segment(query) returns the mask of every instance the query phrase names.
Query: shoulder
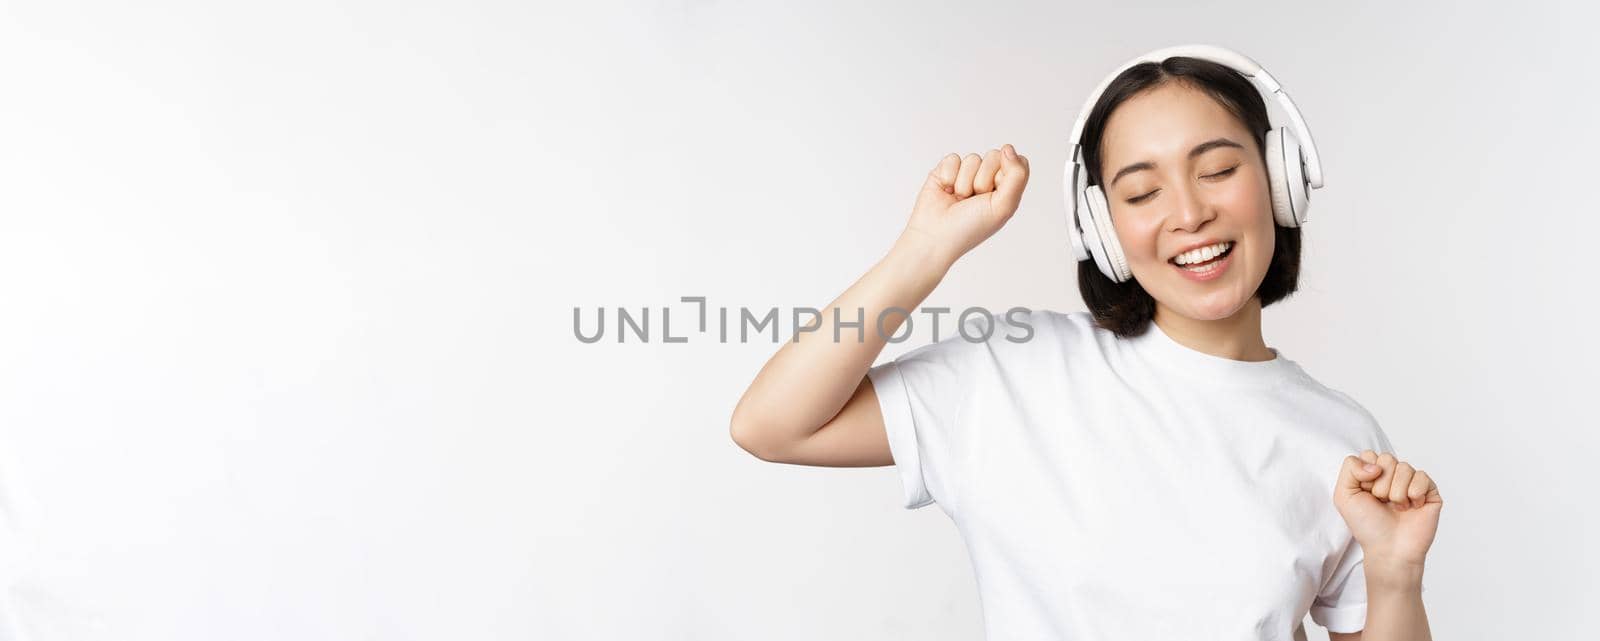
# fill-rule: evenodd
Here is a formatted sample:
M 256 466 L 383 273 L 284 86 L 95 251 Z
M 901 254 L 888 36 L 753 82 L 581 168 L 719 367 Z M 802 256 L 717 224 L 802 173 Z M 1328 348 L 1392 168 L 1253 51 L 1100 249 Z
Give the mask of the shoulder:
M 997 311 L 974 307 L 939 319 L 933 331 L 933 342 L 907 348 L 895 362 L 925 367 L 929 366 L 956 371 L 969 376 L 991 377 L 1006 372 L 1026 373 L 1025 376 L 1002 377 L 1015 381 L 1035 380 L 1049 372 L 1063 370 L 1068 361 L 1098 363 L 1105 358 L 1081 358 L 1082 355 L 1105 351 L 1113 347 L 1114 335 L 1094 325 L 1092 318 L 1087 312 L 1066 312 L 1018 307 Z M 926 322 L 931 319 L 916 317 L 918 323 Z
M 1379 421 L 1373 412 L 1346 392 L 1323 383 L 1297 367 L 1301 374 L 1293 384 L 1304 392 L 1321 400 L 1318 413 L 1325 414 L 1326 423 L 1338 427 L 1341 436 L 1345 437 L 1350 445 L 1359 449 L 1371 448 L 1379 452 L 1392 451 L 1392 446 Z
M 1114 334 L 1095 325 L 1089 312 L 1064 312 L 1047 309 L 1031 309 L 1017 307 L 1001 312 L 997 312 L 982 321 L 974 320 L 968 332 L 976 338 L 981 325 L 990 329 L 981 340 L 962 347 L 967 361 L 986 378 L 993 378 L 1010 388 L 1048 386 L 1058 389 L 1074 376 L 1099 376 L 1106 373 L 1120 347 Z

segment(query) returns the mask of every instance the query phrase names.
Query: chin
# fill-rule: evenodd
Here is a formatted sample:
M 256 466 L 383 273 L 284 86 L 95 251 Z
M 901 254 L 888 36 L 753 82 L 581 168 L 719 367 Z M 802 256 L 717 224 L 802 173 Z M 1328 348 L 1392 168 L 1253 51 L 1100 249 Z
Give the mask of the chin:
M 1201 321 L 1213 321 L 1227 319 L 1239 312 L 1250 300 L 1253 293 L 1228 284 L 1203 292 L 1194 292 L 1192 282 L 1175 282 L 1160 296 L 1156 296 L 1157 300 L 1169 310 L 1186 318 Z
M 1215 321 L 1230 318 L 1243 307 L 1244 300 L 1230 297 L 1225 300 L 1210 300 L 1218 297 L 1209 297 L 1205 301 L 1187 301 L 1183 304 L 1169 307 L 1175 312 L 1187 318 L 1202 321 Z

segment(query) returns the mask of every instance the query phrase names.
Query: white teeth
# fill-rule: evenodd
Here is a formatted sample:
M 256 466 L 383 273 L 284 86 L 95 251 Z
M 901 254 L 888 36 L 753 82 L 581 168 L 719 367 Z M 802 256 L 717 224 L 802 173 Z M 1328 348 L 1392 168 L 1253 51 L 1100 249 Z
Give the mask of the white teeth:
M 1222 253 L 1232 246 L 1232 241 L 1226 241 L 1216 244 L 1188 251 L 1174 258 L 1173 261 L 1180 266 L 1204 261 L 1213 258 Z

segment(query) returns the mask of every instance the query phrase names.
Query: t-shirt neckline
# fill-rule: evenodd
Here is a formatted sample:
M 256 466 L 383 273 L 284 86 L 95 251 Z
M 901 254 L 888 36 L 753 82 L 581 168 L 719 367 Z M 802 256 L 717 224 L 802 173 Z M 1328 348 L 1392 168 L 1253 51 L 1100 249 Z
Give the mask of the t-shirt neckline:
M 1245 361 L 1216 356 L 1185 346 L 1169 336 L 1152 320 L 1145 332 L 1127 339 L 1131 346 L 1150 360 L 1183 375 L 1204 380 L 1251 385 L 1270 385 L 1279 383 L 1294 375 L 1297 366 L 1276 348 L 1269 347 L 1275 358 L 1265 361 Z

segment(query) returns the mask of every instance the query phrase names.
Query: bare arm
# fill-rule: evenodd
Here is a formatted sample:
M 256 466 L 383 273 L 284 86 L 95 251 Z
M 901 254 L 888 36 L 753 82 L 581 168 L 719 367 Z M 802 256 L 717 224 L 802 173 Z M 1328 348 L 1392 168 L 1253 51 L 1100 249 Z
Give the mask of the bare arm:
M 885 432 L 871 383 L 865 375 L 892 334 L 904 323 L 904 313 L 896 312 L 883 316 L 883 336 L 874 327 L 881 311 L 894 307 L 914 311 L 943 278 L 951 259 L 939 255 L 927 240 L 908 230 L 882 259 L 825 309 L 822 330 L 797 334 L 797 340 L 785 343 L 760 371 L 736 406 L 731 424 L 732 436 L 743 448 L 764 459 L 802 462 L 818 465 L 868 466 L 893 464 L 886 447 L 876 448 L 876 436 Z M 866 321 L 864 342 L 857 343 L 854 330 L 841 333 L 841 340 L 834 343 L 831 328 L 835 312 L 844 320 L 855 320 L 860 308 Z M 818 430 L 838 415 L 841 424 Z M 804 443 L 813 435 L 826 442 Z
M 906 228 L 884 257 L 824 309 L 821 331 L 799 332 L 769 359 L 738 402 L 730 422 L 730 435 L 739 446 L 764 460 L 823 466 L 879 466 L 893 463 L 875 393 L 866 374 L 887 341 L 937 285 L 959 257 L 1000 229 L 1016 209 L 1027 180 L 1027 161 L 1008 146 L 982 156 L 949 154 L 928 174 Z M 841 331 L 841 341 L 834 342 L 831 328 L 835 318 L 853 322 L 859 317 L 865 320 L 864 341 L 857 343 L 855 330 Z M 881 313 L 899 307 L 883 316 L 882 333 L 876 327 Z
M 1329 632 L 1329 641 L 1385 641 L 1390 640 L 1431 641 L 1431 633 L 1421 594 L 1421 572 L 1418 568 L 1414 570 L 1401 570 L 1393 572 L 1367 571 L 1368 603 L 1365 630 L 1352 633 Z
M 1356 639 L 1368 641 L 1431 641 L 1431 633 L 1421 593 L 1422 568 L 1420 564 L 1398 563 L 1389 564 L 1377 559 L 1368 559 L 1373 565 L 1365 568 L 1368 602 L 1365 628 Z

